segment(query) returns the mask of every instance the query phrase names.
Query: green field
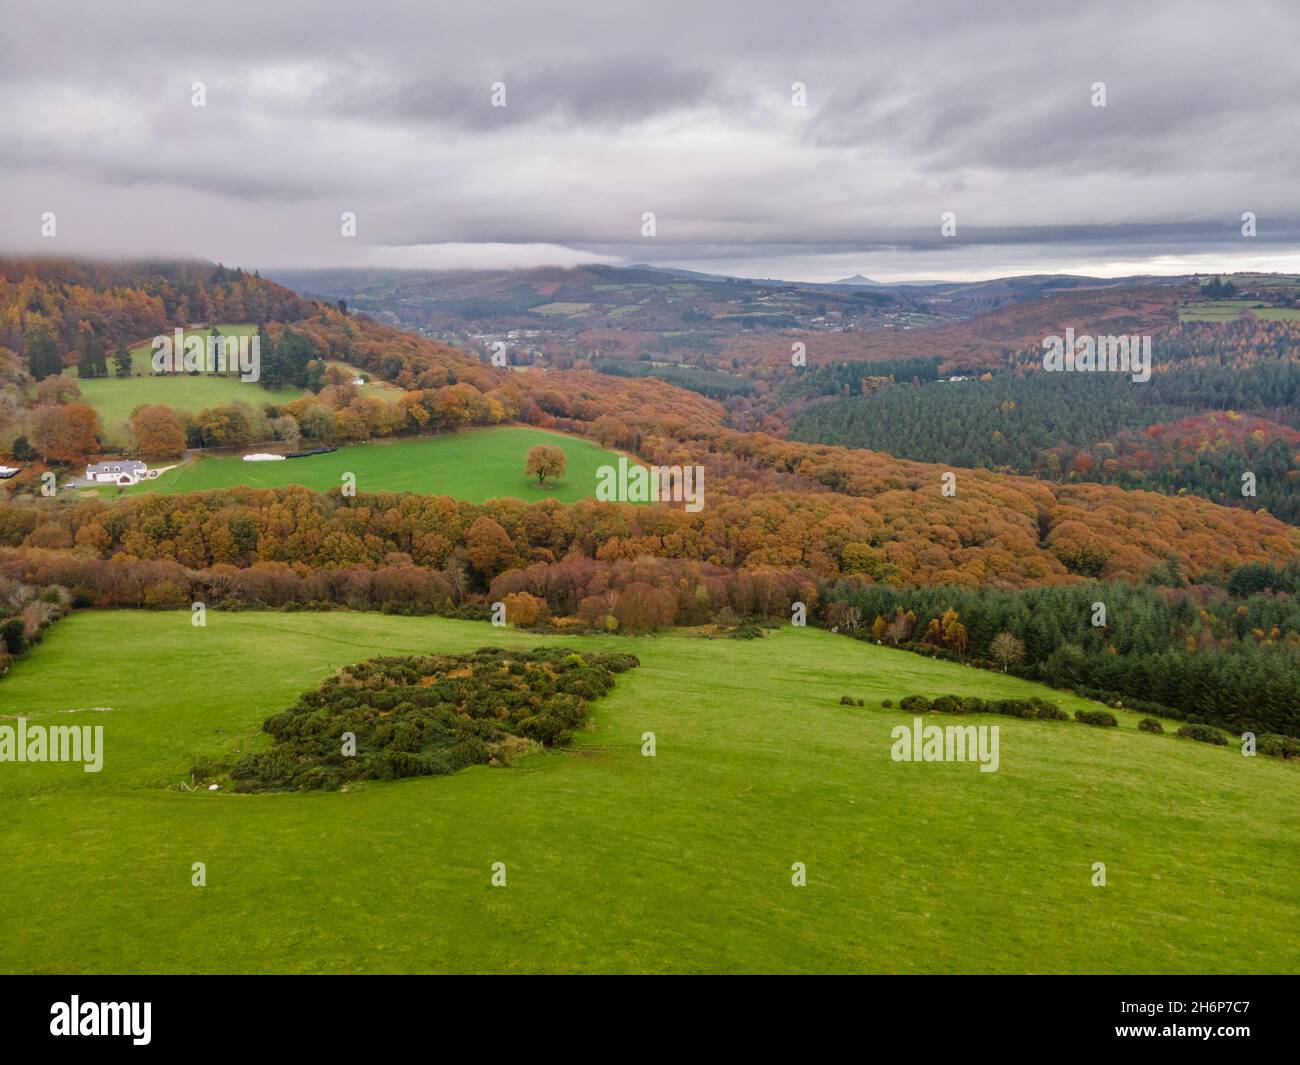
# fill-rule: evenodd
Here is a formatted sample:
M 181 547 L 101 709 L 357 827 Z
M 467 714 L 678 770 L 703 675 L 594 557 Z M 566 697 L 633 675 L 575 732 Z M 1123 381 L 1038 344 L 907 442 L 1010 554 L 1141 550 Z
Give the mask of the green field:
M 287 403 L 306 395 L 303 390 L 292 387 L 267 390 L 255 382 L 242 382 L 236 374 L 222 375 L 152 374 L 152 344 L 147 342 L 132 348 L 133 376 L 125 379 L 111 377 L 77 381 L 83 400 L 99 412 L 104 431 L 105 442 L 110 448 L 124 444 L 120 428 L 138 405 L 161 404 L 192 414 L 214 406 L 241 401 L 254 405 Z M 401 395 L 401 390 L 390 383 L 373 379 L 357 389 L 361 395 L 391 400 Z M 223 336 L 252 336 L 257 330 L 256 325 L 220 325 L 215 328 Z M 212 328 L 185 330 L 185 338 L 196 336 L 206 338 L 212 334 Z M 342 361 L 331 360 L 330 365 L 344 368 L 354 375 L 363 371 Z M 75 367 L 66 371 L 68 376 L 78 378 Z
M 538 646 L 542 638 L 481 623 L 344 613 L 217 613 L 196 629 L 187 613 L 84 612 L 61 622 L 0 684 L 0 714 L 26 714 L 34 724 L 103 724 L 106 762 L 98 775 L 69 764 L 0 764 L 0 842 L 6 890 L 0 893 L 0 970 L 8 972 L 243 972 L 592 971 L 1147 972 L 1300 971 L 1299 770 L 1296 765 L 1137 730 L 1129 713 L 1118 730 L 1000 718 L 961 719 L 1001 726 L 1001 769 L 985 774 L 972 764 L 891 762 L 889 730 L 911 717 L 878 704 L 907 692 L 1016 696 L 1048 692 L 1024 682 L 810 630 L 788 628 L 754 641 L 710 641 L 689 636 L 568 638 L 583 649 L 633 650 L 643 665 L 619 677 L 573 750 L 541 754 L 512 769 L 477 767 L 453 776 L 368 784 L 340 793 L 238 795 L 174 790 L 194 760 L 266 746 L 259 723 L 342 665 L 377 655 Z M 791 863 L 807 863 L 807 887 L 791 886 Z M 1108 887 L 1090 886 L 1095 861 L 1106 862 Z M 192 863 L 206 863 L 207 887 L 191 887 Z M 506 863 L 507 886 L 490 886 L 492 863 Z M 657 757 L 641 756 L 643 732 L 656 733 Z M 866 697 L 866 708 L 838 706 L 841 693 Z M 1068 709 L 1085 703 L 1051 692 Z M 111 706 L 107 713 L 57 711 Z
M 594 496 L 597 467 L 617 462 L 617 456 L 584 439 L 524 427 L 508 426 L 430 437 L 374 442 L 347 446 L 329 454 L 275 462 L 244 462 L 241 456 L 203 457 L 126 491 L 178 493 L 246 485 L 268 488 L 297 483 L 319 492 L 341 485 L 344 472 L 355 474 L 358 491 L 403 491 L 444 494 L 475 502 L 508 496 L 528 500 L 554 498 L 568 503 Z M 524 473 L 525 456 L 530 447 L 540 444 L 562 447 L 568 459 L 565 476 L 542 487 Z
M 224 375 L 152 374 L 152 341 L 132 347 L 133 376 L 121 380 L 115 376 L 85 380 L 79 378 L 74 367 L 64 372 L 77 380 L 83 400 L 99 413 L 104 432 L 104 442 L 109 448 L 122 446 L 124 442 L 120 427 L 129 420 L 133 409 L 143 404 L 162 404 L 193 415 L 214 406 L 240 401 L 255 405 L 289 402 L 306 394 L 296 387 L 269 390 L 254 382 L 241 382 L 237 374 Z M 218 325 L 215 330 L 222 336 L 252 336 L 257 330 L 256 325 Z M 212 334 L 212 328 L 185 330 L 185 338 L 196 336 L 206 338 Z M 361 391 L 369 392 L 371 385 Z
M 1272 307 L 1254 300 L 1238 300 L 1224 299 L 1189 304 L 1180 308 L 1179 315 L 1181 322 L 1198 321 L 1225 322 L 1235 320 L 1249 310 L 1259 319 L 1273 321 L 1300 319 L 1300 309 Z
M 573 317 L 584 313 L 592 307 L 592 303 L 568 302 L 555 302 L 532 308 L 533 312 L 548 316 L 558 316 Z
M 256 406 L 267 403 L 286 403 L 305 395 L 301 390 L 290 388 L 269 390 L 256 383 L 240 381 L 237 375 L 223 376 L 176 374 L 118 379 L 114 377 L 77 381 L 83 400 L 99 412 L 105 435 L 105 443 L 111 446 L 121 444 L 119 425 L 129 420 L 133 409 L 143 404 L 160 404 L 193 414 L 214 406 L 240 401 Z

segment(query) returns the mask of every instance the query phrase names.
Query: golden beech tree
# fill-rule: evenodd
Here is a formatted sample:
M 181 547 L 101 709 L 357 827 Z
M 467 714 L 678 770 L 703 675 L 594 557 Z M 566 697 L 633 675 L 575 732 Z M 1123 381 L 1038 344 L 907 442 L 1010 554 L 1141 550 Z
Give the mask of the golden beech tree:
M 524 591 L 507 595 L 504 601 L 506 622 L 519 627 L 527 627 L 535 624 L 549 615 L 549 609 L 545 601 Z
M 98 452 L 100 425 L 98 414 L 86 404 L 68 404 L 61 406 L 39 406 L 32 411 L 32 443 L 45 461 L 75 462 Z
M 186 439 L 180 419 L 172 408 L 162 405 L 142 405 L 134 409 L 131 418 L 132 431 L 139 452 L 143 457 L 166 460 L 179 458 L 186 449 Z
M 547 445 L 536 445 L 529 449 L 526 457 L 525 474 L 537 476 L 539 486 L 544 484 L 548 477 L 557 478 L 563 475 L 568 461 L 565 452 L 557 446 Z
M 959 619 L 959 613 L 955 610 L 950 608 L 941 616 L 940 625 L 943 643 L 952 650 L 964 655 L 968 645 L 969 639 L 967 629 Z
M 477 572 L 489 578 L 508 568 L 517 557 L 512 540 L 500 523 L 485 515 L 477 519 L 469 528 L 466 535 L 466 553 L 470 563 Z

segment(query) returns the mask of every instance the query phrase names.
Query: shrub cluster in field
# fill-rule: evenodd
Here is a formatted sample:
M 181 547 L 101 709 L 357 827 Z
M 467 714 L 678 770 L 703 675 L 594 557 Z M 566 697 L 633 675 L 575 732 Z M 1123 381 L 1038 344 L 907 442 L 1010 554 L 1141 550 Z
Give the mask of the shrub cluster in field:
M 471 654 L 376 658 L 345 668 L 262 725 L 274 739 L 272 750 L 249 755 L 228 768 L 236 791 L 335 789 L 351 781 L 445 774 L 472 764 L 490 763 L 497 751 L 521 739 L 550 746 L 567 744 L 586 716 L 588 701 L 606 694 L 614 685 L 614 674 L 640 665 L 633 654 L 580 653 L 564 648 L 539 648 L 524 653 L 485 647 Z M 220 773 L 219 766 L 195 766 L 195 779 L 204 780 Z M 355 735 L 355 754 L 344 753 L 344 733 Z
M 1183 738 L 1187 738 L 1216 745 L 1227 746 L 1227 740 L 1222 733 L 1210 726 L 1201 724 L 1187 724 L 1178 729 L 1176 735 Z
M 976 697 L 965 697 L 949 694 L 931 700 L 923 695 L 909 695 L 902 698 L 898 705 L 902 711 L 913 713 L 970 714 L 996 714 L 1027 719 L 1054 720 L 1068 720 L 1068 715 L 1052 702 L 1036 697 L 1025 700 L 1006 699 L 1000 700 L 986 700 Z M 883 704 L 887 708 L 893 704 L 886 700 Z
M 1256 749 L 1258 753 L 1286 759 L 1300 759 L 1300 741 L 1293 737 L 1279 734 L 1264 733 L 1256 736 Z
M 949 714 L 996 714 L 1027 719 L 1065 721 L 1071 717 L 1055 704 L 1043 698 L 990 700 L 952 695 L 940 696 L 932 700 L 922 695 L 914 694 L 903 697 L 897 705 L 900 710 L 916 714 L 932 713 Z M 1255 749 L 1257 753 L 1285 759 L 1300 759 L 1300 740 L 1286 735 L 1263 733 L 1256 736 Z M 1226 747 L 1230 741 L 1220 730 L 1203 723 L 1188 723 L 1177 729 L 1176 736 Z M 1106 710 L 1076 710 L 1073 717 L 1078 722 L 1098 727 L 1116 728 L 1119 720 Z M 1162 735 L 1165 729 L 1156 718 L 1144 717 L 1137 725 L 1141 731 Z M 839 701 L 841 705 L 865 705 L 863 700 L 844 694 Z M 880 705 L 887 710 L 893 707 L 893 700 L 885 699 Z
M 66 590 L 57 586 L 41 588 L 0 576 L 0 677 L 8 672 L 10 665 L 41 640 L 48 627 L 68 613 L 70 597 Z
M 1118 727 L 1118 722 L 1115 716 L 1107 711 L 1075 710 L 1075 719 L 1082 723 L 1098 727 Z

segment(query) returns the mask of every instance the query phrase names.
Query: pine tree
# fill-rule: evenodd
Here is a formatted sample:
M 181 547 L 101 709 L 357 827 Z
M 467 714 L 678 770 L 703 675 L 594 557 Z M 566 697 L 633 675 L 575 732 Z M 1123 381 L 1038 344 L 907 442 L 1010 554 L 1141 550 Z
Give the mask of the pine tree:
M 84 380 L 107 376 L 107 367 L 104 342 L 88 322 L 83 322 L 79 330 L 76 345 L 79 377 Z
M 277 344 L 271 337 L 259 328 L 259 341 L 260 363 L 259 382 L 264 389 L 273 390 L 282 387 L 285 382 L 285 369 L 282 354 L 283 336 L 281 344 Z
M 39 381 L 48 376 L 59 375 L 62 371 L 62 361 L 57 343 L 48 325 L 39 323 L 28 328 L 25 337 L 25 343 L 29 369 L 34 379 Z

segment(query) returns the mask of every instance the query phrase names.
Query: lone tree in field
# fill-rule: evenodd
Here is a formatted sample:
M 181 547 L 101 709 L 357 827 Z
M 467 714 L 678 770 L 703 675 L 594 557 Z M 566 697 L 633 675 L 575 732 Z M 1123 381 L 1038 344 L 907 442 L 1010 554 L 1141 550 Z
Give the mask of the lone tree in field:
M 1025 648 L 1023 642 L 1011 633 L 1003 632 L 994 637 L 990 644 L 990 651 L 1002 664 L 1002 670 L 1004 674 L 1009 664 L 1020 661 L 1024 658 Z
M 557 478 L 563 475 L 567 460 L 565 452 L 559 447 L 548 445 L 538 445 L 529 449 L 526 458 L 525 471 L 526 475 L 536 475 L 540 486 L 544 484 L 547 477 Z

